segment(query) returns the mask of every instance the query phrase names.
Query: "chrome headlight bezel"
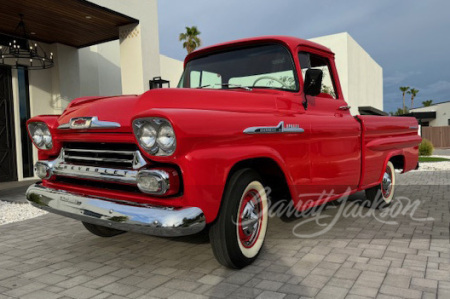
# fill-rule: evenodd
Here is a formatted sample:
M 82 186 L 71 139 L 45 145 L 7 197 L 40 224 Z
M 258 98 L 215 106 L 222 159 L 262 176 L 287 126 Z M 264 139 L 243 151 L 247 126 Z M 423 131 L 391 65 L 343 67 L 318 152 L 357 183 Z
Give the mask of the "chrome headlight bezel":
M 156 156 L 171 156 L 175 152 L 176 148 L 176 137 L 175 132 L 171 123 L 167 119 L 158 117 L 149 117 L 145 118 L 137 119 L 133 121 L 133 129 L 136 139 L 139 144 L 145 151 L 151 155 Z M 150 142 L 145 142 L 143 138 L 150 138 L 149 132 L 156 132 L 155 136 L 154 141 Z
M 44 150 L 48 150 L 52 149 L 53 145 L 53 141 L 51 133 L 49 128 L 47 124 L 43 122 L 32 122 L 28 124 L 28 130 L 32 140 L 33 144 L 39 149 Z

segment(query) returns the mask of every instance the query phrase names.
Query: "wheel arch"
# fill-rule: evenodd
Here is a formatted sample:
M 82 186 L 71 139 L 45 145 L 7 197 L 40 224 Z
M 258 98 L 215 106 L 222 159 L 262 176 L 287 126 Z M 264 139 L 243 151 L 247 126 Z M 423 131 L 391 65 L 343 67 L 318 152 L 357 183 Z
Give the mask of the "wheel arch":
M 227 187 L 229 181 L 233 174 L 237 171 L 241 169 L 248 168 L 255 170 L 262 178 L 264 185 L 270 187 L 270 194 L 268 194 L 272 201 L 285 200 L 291 200 L 293 195 L 290 185 L 285 172 L 279 164 L 273 159 L 269 157 L 261 156 L 263 157 L 257 157 L 245 159 L 238 162 L 233 165 L 230 170 L 227 177 L 226 186 Z
M 394 165 L 394 169 L 402 169 L 403 171 L 405 164 L 405 156 L 403 152 L 404 151 L 398 150 L 400 151 L 393 151 L 391 152 L 387 155 L 385 160 L 383 166 L 379 179 L 377 183 L 380 184 L 382 181 L 383 175 L 388 163 L 389 162 L 390 162 Z

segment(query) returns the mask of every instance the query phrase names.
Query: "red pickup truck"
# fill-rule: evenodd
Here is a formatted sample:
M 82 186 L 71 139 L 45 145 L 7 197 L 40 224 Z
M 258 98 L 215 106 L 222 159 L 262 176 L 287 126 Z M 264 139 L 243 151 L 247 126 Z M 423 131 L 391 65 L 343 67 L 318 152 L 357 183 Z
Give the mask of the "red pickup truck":
M 215 256 L 221 264 L 234 268 L 242 268 L 256 259 L 264 242 L 268 221 L 268 187 L 271 202 L 281 199 L 288 200 L 300 211 L 337 199 L 345 193 L 364 190 L 373 206 L 386 205 L 392 201 L 395 188 L 395 168 L 407 172 L 418 166 L 418 145 L 421 140 L 417 133 L 418 123 L 413 117 L 352 116 L 342 94 L 333 54 L 328 48 L 299 38 L 274 36 L 235 41 L 203 48 L 188 55 L 178 88 L 151 90 L 141 95 L 106 97 L 86 97 L 73 100 L 62 115 L 46 115 L 34 117 L 27 122 L 30 136 L 39 153 L 39 160 L 35 166 L 36 174 L 43 180 L 27 189 L 27 199 L 36 207 L 81 221 L 89 231 L 99 236 L 108 237 L 127 231 L 172 237 L 197 233 L 207 228 Z M 323 198 L 323 190 L 333 195 Z

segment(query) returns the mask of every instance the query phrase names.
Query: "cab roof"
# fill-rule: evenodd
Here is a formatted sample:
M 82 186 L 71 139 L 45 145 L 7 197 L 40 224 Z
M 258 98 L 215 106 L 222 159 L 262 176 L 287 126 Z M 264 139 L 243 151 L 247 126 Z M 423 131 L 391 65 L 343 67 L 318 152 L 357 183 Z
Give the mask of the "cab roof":
M 314 48 L 334 55 L 334 53 L 328 48 L 317 43 L 312 42 L 307 40 L 289 36 L 263 36 L 261 37 L 256 37 L 236 40 L 217 44 L 201 48 L 187 55 L 184 62 L 186 64 L 190 60 L 196 57 L 201 56 L 207 53 L 218 51 L 222 51 L 228 48 L 257 44 L 268 43 L 278 43 L 283 44 L 287 47 L 293 52 L 298 46 L 302 46 Z

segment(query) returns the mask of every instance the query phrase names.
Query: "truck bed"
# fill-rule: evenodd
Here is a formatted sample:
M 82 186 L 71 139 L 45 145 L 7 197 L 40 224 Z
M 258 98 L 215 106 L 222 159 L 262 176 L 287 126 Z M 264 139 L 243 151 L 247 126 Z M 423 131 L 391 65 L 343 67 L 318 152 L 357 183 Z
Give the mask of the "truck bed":
M 362 130 L 361 141 L 362 139 L 362 154 L 361 176 L 359 189 L 365 189 L 380 183 L 382 174 L 387 163 L 392 157 L 396 157 L 394 166 L 404 172 L 412 170 L 417 167 L 418 151 L 418 146 L 421 141 L 421 137 L 417 134 L 418 128 L 418 124 L 416 119 L 412 117 L 396 117 L 370 116 L 360 115 L 355 118 L 360 121 Z

